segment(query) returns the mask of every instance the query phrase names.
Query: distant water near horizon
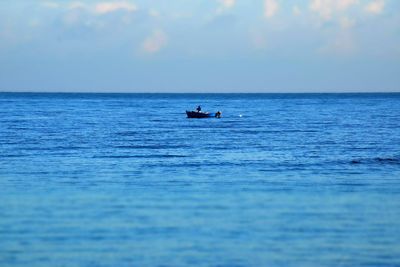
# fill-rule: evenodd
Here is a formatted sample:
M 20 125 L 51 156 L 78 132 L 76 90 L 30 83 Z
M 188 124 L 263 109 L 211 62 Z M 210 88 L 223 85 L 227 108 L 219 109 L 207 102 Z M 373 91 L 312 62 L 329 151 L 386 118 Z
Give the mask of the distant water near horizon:
M 0 266 L 334 266 L 400 266 L 400 94 L 102 94 L 0 93 Z M 184 111 L 193 109 L 198 105 L 210 112 L 222 111 L 222 119 L 187 119 Z

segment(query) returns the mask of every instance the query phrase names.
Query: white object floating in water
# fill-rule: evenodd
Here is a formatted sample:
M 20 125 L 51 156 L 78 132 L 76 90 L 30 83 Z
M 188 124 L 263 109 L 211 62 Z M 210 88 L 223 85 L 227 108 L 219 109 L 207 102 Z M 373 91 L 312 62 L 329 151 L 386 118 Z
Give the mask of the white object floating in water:
M 240 114 L 239 117 L 242 117 L 244 115 Z

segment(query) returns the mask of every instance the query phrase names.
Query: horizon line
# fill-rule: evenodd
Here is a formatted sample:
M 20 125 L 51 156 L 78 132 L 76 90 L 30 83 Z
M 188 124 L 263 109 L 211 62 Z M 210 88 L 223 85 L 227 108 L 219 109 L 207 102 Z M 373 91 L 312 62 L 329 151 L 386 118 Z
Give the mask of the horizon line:
M 136 92 L 118 91 L 114 92 L 110 91 L 53 91 L 0 91 L 1 94 L 195 94 L 241 94 L 400 94 L 400 91 L 327 91 L 319 92 L 305 91 L 295 92 L 291 91 L 279 92 L 172 92 Z

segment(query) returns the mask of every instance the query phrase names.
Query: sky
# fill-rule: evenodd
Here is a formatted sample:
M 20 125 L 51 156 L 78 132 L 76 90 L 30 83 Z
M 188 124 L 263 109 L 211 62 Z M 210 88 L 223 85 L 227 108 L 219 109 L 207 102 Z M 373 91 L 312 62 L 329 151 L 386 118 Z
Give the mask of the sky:
M 93 0 L 81 1 L 59 0 L 0 0 L 0 91 L 65 92 L 189 92 L 194 93 L 217 92 L 400 92 L 400 0 L 153 0 L 101 1 Z

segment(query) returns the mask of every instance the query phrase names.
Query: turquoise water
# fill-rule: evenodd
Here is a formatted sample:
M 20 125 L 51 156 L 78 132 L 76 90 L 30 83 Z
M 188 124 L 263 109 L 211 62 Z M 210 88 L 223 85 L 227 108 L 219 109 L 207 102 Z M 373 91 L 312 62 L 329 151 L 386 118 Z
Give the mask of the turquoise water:
M 400 94 L 177 94 L 21 94 L 1 93 L 0 98 L 0 266 L 400 266 Z M 200 103 L 205 111 L 222 111 L 222 119 L 186 119 L 185 110 L 195 108 Z

